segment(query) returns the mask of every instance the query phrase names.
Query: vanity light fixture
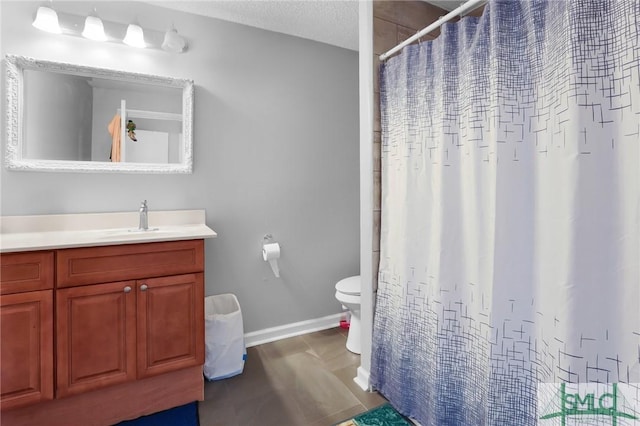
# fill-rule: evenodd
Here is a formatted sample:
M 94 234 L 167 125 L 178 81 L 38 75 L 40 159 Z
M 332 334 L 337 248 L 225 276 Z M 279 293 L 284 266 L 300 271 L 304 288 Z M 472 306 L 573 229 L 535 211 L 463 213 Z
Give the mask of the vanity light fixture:
M 123 40 L 124 43 L 131 46 L 141 48 L 145 48 L 146 46 L 143 29 L 139 25 L 133 24 L 129 24 L 127 28 L 126 36 Z
M 107 38 L 104 31 L 104 27 L 101 19 L 92 15 L 88 15 L 85 20 L 84 31 L 83 29 L 82 35 L 86 38 L 97 41 L 107 41 Z
M 59 12 L 48 6 L 39 6 L 32 26 L 47 32 L 77 37 L 82 37 L 96 41 L 119 43 L 138 48 L 159 49 L 172 53 L 180 53 L 187 50 L 187 42 L 172 25 L 170 30 L 165 32 L 149 29 L 144 29 L 137 23 L 130 24 L 108 21 L 104 21 L 98 17 L 95 9 L 87 16 L 76 15 L 64 12 Z
M 178 53 L 183 52 L 186 46 L 186 41 L 176 32 L 178 31 L 173 28 L 168 31 L 165 34 L 164 40 L 161 46 L 163 50 L 173 53 Z
M 57 34 L 61 34 L 61 29 L 59 24 L 57 12 L 51 8 L 44 6 L 42 6 L 37 9 L 36 17 L 32 25 L 37 28 L 44 31 Z

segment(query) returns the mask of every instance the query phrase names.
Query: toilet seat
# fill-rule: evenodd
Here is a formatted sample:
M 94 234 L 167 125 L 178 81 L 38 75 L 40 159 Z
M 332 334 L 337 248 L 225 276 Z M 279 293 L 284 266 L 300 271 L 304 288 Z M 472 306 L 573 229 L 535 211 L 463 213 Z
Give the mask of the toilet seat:
M 341 291 L 336 291 L 335 296 L 337 300 L 341 303 L 345 305 L 349 304 L 352 305 L 359 305 L 361 302 L 360 295 L 352 295 L 340 292 Z
M 335 286 L 336 291 L 345 295 L 349 295 L 358 296 L 361 294 L 361 280 L 359 274 L 358 276 L 354 276 L 343 279 L 338 282 Z

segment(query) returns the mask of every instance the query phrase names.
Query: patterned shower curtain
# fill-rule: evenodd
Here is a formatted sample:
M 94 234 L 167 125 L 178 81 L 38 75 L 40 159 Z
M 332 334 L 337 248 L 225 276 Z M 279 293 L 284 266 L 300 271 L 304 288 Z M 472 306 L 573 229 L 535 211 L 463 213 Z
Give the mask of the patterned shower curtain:
M 381 256 L 375 309 L 372 366 L 372 383 L 397 409 L 425 426 L 510 426 L 570 424 L 624 425 L 639 424 L 640 340 L 640 0 L 491 0 L 480 18 L 469 17 L 444 25 L 437 40 L 409 46 L 381 66 L 382 182 Z M 607 393 L 590 391 L 590 384 L 600 384 Z

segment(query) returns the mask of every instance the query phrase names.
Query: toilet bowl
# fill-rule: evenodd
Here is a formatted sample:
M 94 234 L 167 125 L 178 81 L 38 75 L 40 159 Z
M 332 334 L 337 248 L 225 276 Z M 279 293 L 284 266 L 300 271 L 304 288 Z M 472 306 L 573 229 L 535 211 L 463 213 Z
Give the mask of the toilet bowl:
M 361 281 L 360 276 L 353 276 L 340 280 L 335 286 L 336 292 L 335 297 L 342 305 L 348 309 L 351 315 L 349 330 L 346 344 L 346 348 L 350 351 L 357 354 L 361 353 L 360 319 L 361 293 Z

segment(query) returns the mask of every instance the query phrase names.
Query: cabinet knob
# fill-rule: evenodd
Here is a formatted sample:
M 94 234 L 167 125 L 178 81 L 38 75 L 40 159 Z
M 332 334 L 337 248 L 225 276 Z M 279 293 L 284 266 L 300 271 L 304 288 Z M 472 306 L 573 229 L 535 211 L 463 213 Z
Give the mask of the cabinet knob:
M 125 288 L 124 286 L 124 291 L 125 293 L 129 293 L 131 291 L 131 287 L 130 286 L 126 286 Z
M 141 292 L 142 291 L 146 291 L 148 287 L 146 284 L 142 284 L 140 287 Z

